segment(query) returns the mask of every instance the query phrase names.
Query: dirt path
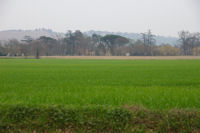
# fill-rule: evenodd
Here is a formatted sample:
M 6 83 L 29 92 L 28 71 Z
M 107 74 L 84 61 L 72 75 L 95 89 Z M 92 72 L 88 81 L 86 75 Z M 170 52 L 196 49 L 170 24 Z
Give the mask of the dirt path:
M 200 59 L 200 56 L 43 56 L 40 58 L 50 58 L 65 59 L 113 59 L 128 60 L 126 59 L 131 60 L 153 60 L 151 59 L 156 60 L 170 60 L 185 59 Z

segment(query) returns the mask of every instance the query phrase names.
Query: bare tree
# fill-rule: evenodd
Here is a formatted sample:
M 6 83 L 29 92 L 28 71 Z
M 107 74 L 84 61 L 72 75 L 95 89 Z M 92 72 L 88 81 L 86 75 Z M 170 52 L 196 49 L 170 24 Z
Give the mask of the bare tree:
M 188 31 L 183 31 L 179 32 L 179 40 L 181 43 L 180 49 L 181 48 L 184 56 L 185 55 L 191 55 L 193 54 L 193 50 L 199 46 L 200 44 L 199 45 L 200 40 L 199 42 L 200 38 L 200 33 L 191 33 Z
M 149 31 L 145 33 L 141 33 L 142 35 L 142 37 L 143 43 L 145 47 L 145 51 L 144 55 L 148 55 L 152 56 L 153 54 L 153 45 L 155 45 L 156 40 L 155 39 L 155 35 L 152 34 L 151 30 L 147 30 Z

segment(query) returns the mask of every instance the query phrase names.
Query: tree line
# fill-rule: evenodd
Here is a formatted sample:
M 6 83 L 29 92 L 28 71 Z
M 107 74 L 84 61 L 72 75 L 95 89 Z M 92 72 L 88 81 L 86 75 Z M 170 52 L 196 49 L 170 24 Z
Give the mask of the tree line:
M 3 44 L 0 43 L 0 56 L 25 56 L 23 57 L 33 56 L 38 59 L 41 56 L 167 56 L 190 55 L 196 55 L 196 56 L 200 55 L 200 33 L 191 33 L 187 31 L 183 31 L 179 32 L 179 41 L 178 39 L 179 44 L 173 46 L 169 44 L 156 45 L 155 36 L 149 31 L 141 34 L 141 39 L 137 40 L 133 40 L 117 35 L 107 35 L 103 36 L 95 34 L 88 36 L 82 33 L 82 32 L 78 30 L 73 32 L 69 30 L 66 34 L 64 38 L 56 39 L 50 37 L 42 36 L 37 39 L 34 39 L 29 36 L 26 36 L 20 41 L 14 39 L 10 40 Z

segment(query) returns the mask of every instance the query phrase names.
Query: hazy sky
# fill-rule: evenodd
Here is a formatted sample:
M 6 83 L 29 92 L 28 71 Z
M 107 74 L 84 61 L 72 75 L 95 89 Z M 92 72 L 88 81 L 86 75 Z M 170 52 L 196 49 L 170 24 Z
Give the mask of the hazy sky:
M 24 29 L 47 28 L 60 32 L 65 32 L 70 29 L 73 30 L 80 29 L 81 31 L 94 30 L 100 30 L 128 32 L 137 32 L 139 33 L 144 32 L 148 29 L 152 29 L 153 33 L 162 35 L 171 36 L 177 36 L 177 32 L 181 30 L 188 30 L 192 32 L 200 32 L 200 0 L 0 0 L 0 30 L 17 29 Z

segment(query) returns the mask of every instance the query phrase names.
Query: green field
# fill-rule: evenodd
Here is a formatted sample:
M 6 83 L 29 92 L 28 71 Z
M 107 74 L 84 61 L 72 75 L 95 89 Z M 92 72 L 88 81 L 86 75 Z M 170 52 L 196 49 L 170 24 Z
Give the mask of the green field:
M 55 105 L 78 106 L 95 106 L 99 105 L 116 107 L 127 106 L 143 106 L 150 109 L 160 109 L 183 108 L 193 108 L 200 109 L 200 60 L 96 60 L 66 59 L 42 59 L 38 60 L 32 59 L 0 59 L 0 101 L 1 105 Z
M 76 133 L 74 132 L 87 133 L 105 132 L 116 133 L 178 133 L 200 133 L 200 60 L 109 60 L 63 59 L 0 59 L 0 132 L 5 133 L 43 133 Z

